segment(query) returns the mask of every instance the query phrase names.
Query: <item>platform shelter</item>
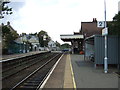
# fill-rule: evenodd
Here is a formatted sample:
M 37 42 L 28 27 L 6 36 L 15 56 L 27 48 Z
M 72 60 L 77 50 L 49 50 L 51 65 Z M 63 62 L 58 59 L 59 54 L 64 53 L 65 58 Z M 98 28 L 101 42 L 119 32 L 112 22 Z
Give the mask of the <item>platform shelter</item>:
M 72 47 L 71 50 L 72 48 L 72 53 L 76 54 L 81 52 L 79 51 L 83 51 L 83 44 L 84 36 L 79 34 L 75 34 L 75 32 L 72 36 L 72 34 L 62 35 L 60 35 L 61 40 L 63 40 L 65 42 L 71 42 Z

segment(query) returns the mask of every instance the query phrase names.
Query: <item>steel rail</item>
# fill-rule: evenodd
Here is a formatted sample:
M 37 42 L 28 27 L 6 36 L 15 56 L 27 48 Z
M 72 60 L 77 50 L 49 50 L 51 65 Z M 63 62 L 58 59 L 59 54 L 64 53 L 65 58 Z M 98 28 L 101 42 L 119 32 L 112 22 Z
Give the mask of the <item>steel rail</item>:
M 34 75 L 41 69 L 53 60 L 55 59 L 53 58 L 55 58 L 60 54 L 58 54 L 56 55 L 50 59 L 41 66 L 39 67 L 26 77 L 23 79 L 13 87 L 9 90 L 14 90 L 16 88 L 21 84 L 27 80 Z
M 54 70 L 61 59 L 64 55 L 64 52 L 54 65 L 46 75 L 42 81 L 41 82 L 36 89 L 37 90 L 43 88 L 49 78 Z
M 33 63 L 28 65 L 29 66 L 26 66 L 19 70 L 9 75 L 2 77 L 2 81 L 3 80 L 5 79 L 18 73 L 25 69 L 26 69 L 34 65 L 39 62 L 43 61 L 44 58 L 42 59 L 39 61 L 39 60 Z M 37 58 L 36 57 L 36 59 L 37 59 Z
M 16 59 L 17 62 L 12 63 L 12 64 L 15 64 L 16 63 L 16 65 L 13 66 L 13 65 L 12 65 L 12 67 L 8 68 L 4 70 L 2 70 L 2 73 L 8 71 L 8 70 L 21 66 L 22 64 L 26 64 L 26 63 L 32 62 L 35 59 L 40 58 L 36 56 L 40 54 L 31 55 L 27 57 L 24 57 L 24 58 L 18 58 L 18 60 Z M 10 65 L 7 65 L 7 67 Z M 50 53 L 47 53 L 50 54 Z M 12 60 L 15 61 L 15 60 Z M 5 67 L 6 65 L 4 66 Z M 19 60 L 19 59 L 21 59 Z M 26 60 L 26 59 L 28 59 Z M 41 53 L 40 53 L 41 54 Z M 43 56 L 42 56 L 43 57 Z M 22 60 L 21 60 L 22 59 Z M 11 64 L 10 64 L 11 65 Z M 2 66 L 3 67 L 3 66 Z

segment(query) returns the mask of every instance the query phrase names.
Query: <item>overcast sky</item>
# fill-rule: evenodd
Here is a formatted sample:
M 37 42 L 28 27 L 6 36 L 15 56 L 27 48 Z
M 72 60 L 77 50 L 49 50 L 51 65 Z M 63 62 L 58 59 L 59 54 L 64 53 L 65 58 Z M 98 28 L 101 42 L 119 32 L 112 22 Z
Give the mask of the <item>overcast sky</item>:
M 52 39 L 52 40 L 57 41 L 61 43 L 63 43 L 60 39 L 60 34 L 73 34 L 73 32 L 77 32 L 80 30 L 81 26 L 81 22 L 88 21 L 92 21 L 93 18 L 97 18 L 98 21 L 103 21 L 104 19 L 104 0 L 11 0 L 12 2 L 8 5 L 13 8 L 13 14 L 5 17 L 2 21 L 2 22 L 7 23 L 5 22 L 10 21 L 12 26 L 19 34 L 23 32 L 28 34 L 31 33 L 39 32 L 41 30 L 45 30 Z M 120 1 L 120 0 L 106 0 L 107 12 L 107 20 L 110 21 L 114 16 L 114 15 L 118 13 L 118 1 Z

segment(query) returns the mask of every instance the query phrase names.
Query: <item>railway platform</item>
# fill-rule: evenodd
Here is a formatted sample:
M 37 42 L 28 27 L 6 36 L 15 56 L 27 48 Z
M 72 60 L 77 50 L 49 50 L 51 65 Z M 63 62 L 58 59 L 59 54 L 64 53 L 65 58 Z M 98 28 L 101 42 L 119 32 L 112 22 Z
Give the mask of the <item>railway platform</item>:
M 24 53 L 16 54 L 6 55 L 2 55 L 2 58 L 1 56 L 0 60 L 4 60 L 9 59 L 22 57 L 31 55 L 39 53 L 45 52 L 47 51 L 30 51 L 32 52 Z
M 53 88 L 73 88 L 78 88 L 82 89 L 87 88 L 107 88 L 111 89 L 118 90 L 120 79 L 116 73 L 117 72 L 118 72 L 117 66 L 116 68 L 112 67 L 109 67 L 109 72 L 106 74 L 104 73 L 103 68 L 102 66 L 97 66 L 99 67 L 94 68 L 94 63 L 92 61 L 88 60 L 84 60 L 84 56 L 82 55 L 69 54 L 65 53 L 57 61 L 51 70 L 51 71 L 42 84 L 40 88 L 40 90 L 41 90 L 41 87 L 44 90 L 44 89 Z M 41 53 L 39 52 L 32 52 L 30 53 L 24 54 L 24 55 L 28 55 L 37 53 Z M 19 53 L 19 57 L 22 56 L 22 54 L 20 55 Z M 40 77 L 41 74 L 37 76 Z M 35 64 L 34 68 L 36 66 Z M 16 57 L 15 55 L 14 57 Z M 37 59 L 34 61 L 36 61 Z M 12 57 L 13 59 L 13 56 Z M 12 78 L 11 79 L 12 81 Z
M 64 55 L 58 64 L 53 72 L 48 80 L 48 82 L 47 80 L 43 88 L 76 88 L 73 74 L 71 63 L 70 59 L 70 55 Z
M 117 68 L 110 67 L 109 70 L 109 71 L 106 75 L 103 70 L 103 67 L 100 66 L 96 68 L 94 68 L 94 66 L 93 62 L 92 62 L 88 60 L 85 61 L 83 55 L 79 55 L 69 54 L 68 55 L 64 55 L 49 78 L 46 82 L 43 88 L 43 90 L 46 88 L 82 88 L 80 89 L 91 88 L 93 89 L 98 88 L 107 88 L 105 89 L 109 88 L 111 90 L 118 90 L 119 84 L 118 75 L 114 72 L 117 72 Z

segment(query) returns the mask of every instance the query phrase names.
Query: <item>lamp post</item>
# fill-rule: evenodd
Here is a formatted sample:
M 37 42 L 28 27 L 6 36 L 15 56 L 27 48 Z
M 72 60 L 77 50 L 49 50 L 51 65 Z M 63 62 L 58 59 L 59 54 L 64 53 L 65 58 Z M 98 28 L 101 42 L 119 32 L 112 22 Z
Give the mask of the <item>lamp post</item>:
M 107 50 L 107 33 L 104 37 L 105 41 L 105 51 L 104 64 L 104 73 L 107 73 L 108 71 L 108 63 Z M 105 12 L 104 10 L 105 20 L 105 29 L 107 30 L 106 15 L 106 0 L 104 0 L 104 4 Z

